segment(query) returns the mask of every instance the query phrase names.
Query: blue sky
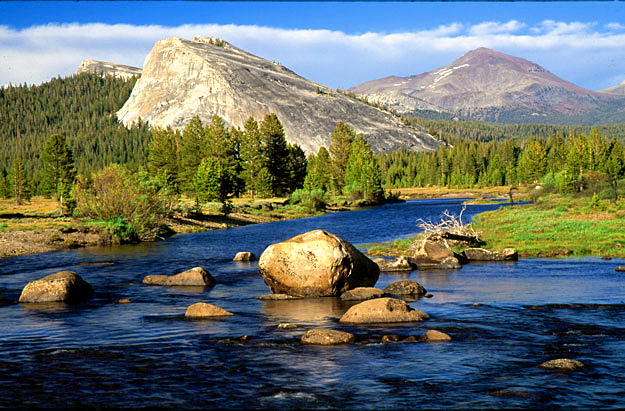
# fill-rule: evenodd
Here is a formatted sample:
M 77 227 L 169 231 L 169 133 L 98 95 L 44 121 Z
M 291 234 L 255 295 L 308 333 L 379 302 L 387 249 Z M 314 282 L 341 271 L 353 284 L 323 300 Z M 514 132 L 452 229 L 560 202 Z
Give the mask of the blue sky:
M 218 36 L 243 49 L 270 60 L 277 61 L 309 79 L 333 87 L 347 88 L 362 82 L 386 76 L 419 74 L 447 64 L 472 49 L 484 46 L 534 61 L 559 76 L 586 88 L 599 89 L 618 84 L 625 80 L 625 2 L 413 2 L 407 3 L 381 2 L 87 2 L 0 2 L 0 84 L 39 83 L 58 75 L 72 75 L 84 57 L 141 67 L 155 40 L 171 36 L 190 38 L 195 35 Z

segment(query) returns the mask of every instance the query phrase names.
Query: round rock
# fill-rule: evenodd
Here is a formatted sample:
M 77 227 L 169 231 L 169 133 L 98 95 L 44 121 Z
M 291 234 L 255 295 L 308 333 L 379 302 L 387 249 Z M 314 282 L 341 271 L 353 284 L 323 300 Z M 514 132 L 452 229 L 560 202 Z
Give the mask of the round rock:
M 355 336 L 350 333 L 336 330 L 322 329 L 310 329 L 301 338 L 301 342 L 305 344 L 322 345 L 327 345 L 348 344 L 354 342 Z
M 428 293 L 425 288 L 415 281 L 411 280 L 400 280 L 392 283 L 388 285 L 384 288 L 384 293 L 391 295 L 407 295 L 420 297 L 424 296 Z
M 540 368 L 550 370 L 571 371 L 575 371 L 583 369 L 585 365 L 581 361 L 564 358 L 560 359 L 556 359 L 544 362 L 538 366 Z
M 377 298 L 379 299 L 368 300 L 353 306 L 340 318 L 339 322 L 344 323 L 362 324 L 377 323 L 419 322 L 430 318 L 427 313 L 412 308 L 404 301 L 393 298 Z
M 234 314 L 214 305 L 202 302 L 191 305 L 187 309 L 184 317 L 197 318 L 221 317 L 228 316 L 233 316 Z
M 152 285 L 177 286 L 201 286 L 206 287 L 215 285 L 216 282 L 212 276 L 203 267 L 196 267 L 178 274 L 170 276 L 164 275 L 149 275 L 144 278 L 142 282 L 143 284 Z
M 256 260 L 256 256 L 251 252 L 238 252 L 233 259 L 233 261 L 242 262 L 247 262 Z
M 419 339 L 420 341 L 425 342 L 444 342 L 451 341 L 452 337 L 447 334 L 436 330 L 429 330 L 423 334 Z
M 349 243 L 335 235 L 322 230 L 315 230 L 297 236 L 283 242 L 270 245 L 262 254 L 259 260 L 258 267 L 265 281 L 273 293 L 281 293 L 296 296 L 310 297 L 337 296 L 350 289 L 374 286 L 379 276 L 379 267 Z
M 23 303 L 64 302 L 77 302 L 89 299 L 94 293 L 93 288 L 78 275 L 71 271 L 62 271 L 28 283 L 24 288 L 18 302 Z
M 341 300 L 346 301 L 363 301 L 381 297 L 384 295 L 384 291 L 374 287 L 358 287 L 354 289 L 347 291 L 340 295 Z

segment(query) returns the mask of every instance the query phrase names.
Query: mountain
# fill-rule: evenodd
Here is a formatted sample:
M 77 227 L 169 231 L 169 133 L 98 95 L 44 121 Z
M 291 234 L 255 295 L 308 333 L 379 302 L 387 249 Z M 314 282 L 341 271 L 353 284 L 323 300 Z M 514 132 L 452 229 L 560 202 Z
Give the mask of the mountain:
M 615 86 L 605 89 L 599 91 L 599 92 L 621 96 L 625 96 L 625 81 L 624 81 L 619 85 Z
M 329 147 L 331 133 L 339 121 L 349 124 L 366 138 L 375 152 L 386 151 L 404 147 L 410 150 L 433 150 L 441 144 L 419 126 L 405 126 L 398 117 L 299 76 L 280 64 L 263 59 L 241 50 L 222 40 L 209 37 L 195 37 L 192 41 L 175 38 L 168 38 L 157 42 L 145 60 L 141 78 L 137 82 L 129 98 L 116 115 L 126 126 L 140 119 L 156 126 L 182 128 L 197 114 L 204 124 L 208 124 L 215 113 L 231 126 L 242 127 L 250 115 L 260 122 L 268 113 L 275 113 L 283 124 L 287 141 L 298 144 L 306 153 L 317 152 L 321 146 Z
M 393 76 L 371 81 L 352 87 L 350 91 L 371 101 L 378 102 L 405 114 L 426 110 L 449 113 L 477 120 L 514 123 L 533 123 L 590 124 L 607 120 L 613 121 L 621 117 L 625 120 L 625 98 L 584 89 L 562 79 L 535 63 L 486 48 L 479 48 L 465 54 L 447 66 L 422 74 L 405 77 Z
M 109 75 L 120 78 L 127 79 L 136 76 L 141 76 L 142 69 L 130 66 L 107 62 L 103 62 L 89 59 L 84 59 L 81 63 L 76 72 L 76 74 L 87 73 L 91 73 Z

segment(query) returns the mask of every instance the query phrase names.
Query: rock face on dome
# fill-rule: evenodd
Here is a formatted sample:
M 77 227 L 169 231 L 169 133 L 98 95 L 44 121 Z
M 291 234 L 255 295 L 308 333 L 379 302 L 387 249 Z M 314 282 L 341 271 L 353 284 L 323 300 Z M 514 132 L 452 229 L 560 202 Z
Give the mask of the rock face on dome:
M 87 73 L 97 73 L 105 75 L 112 75 L 112 76 L 126 79 L 135 76 L 141 77 L 142 69 L 130 66 L 108 62 L 104 62 L 88 59 L 84 59 L 81 63 L 76 72 L 76 74 Z
M 432 150 L 439 146 L 439 142 L 422 129 L 403 125 L 399 118 L 332 89 L 305 79 L 283 66 L 248 53 L 222 40 L 205 37 L 195 37 L 192 41 L 175 38 L 168 38 L 157 42 L 145 60 L 142 76 L 137 82 L 130 97 L 117 114 L 119 120 L 128 126 L 140 119 L 156 126 L 182 128 L 197 114 L 204 124 L 209 124 L 212 116 L 217 113 L 230 126 L 242 127 L 250 115 L 260 122 L 268 113 L 275 113 L 283 125 L 288 143 L 298 144 L 306 153 L 317 152 L 321 146 L 329 147 L 331 134 L 338 122 L 343 121 L 363 135 L 375 152 L 393 150 L 402 147 L 415 151 Z
M 426 73 L 404 77 L 392 76 L 363 83 L 348 89 L 357 95 L 365 97 L 370 101 L 377 102 L 404 114 L 410 114 L 420 110 L 437 111 L 479 120 L 509 123 L 538 123 L 591 124 L 625 118 L 623 107 L 625 100 L 619 93 L 618 87 L 600 93 L 582 88 L 562 79 L 533 62 L 486 48 L 478 48 L 465 54 L 450 64 Z

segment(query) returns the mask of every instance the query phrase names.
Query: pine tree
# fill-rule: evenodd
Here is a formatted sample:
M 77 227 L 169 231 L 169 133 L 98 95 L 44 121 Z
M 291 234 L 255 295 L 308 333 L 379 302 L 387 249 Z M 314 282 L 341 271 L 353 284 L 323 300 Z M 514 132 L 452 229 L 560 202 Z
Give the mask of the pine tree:
M 42 159 L 44 166 L 44 183 L 47 188 L 47 192 L 53 191 L 61 206 L 61 214 L 64 214 L 64 208 L 68 208 L 71 212 L 75 205 L 71 197 L 71 191 L 76 175 L 73 154 L 68 146 L 64 136 L 57 134 L 52 134 L 46 143 L 42 155 Z
M 335 190 L 335 194 L 340 194 L 341 191 L 346 184 L 345 179 L 346 168 L 352 149 L 352 143 L 356 136 L 355 132 L 352 128 L 341 121 L 337 125 L 331 135 L 331 142 L 329 150 L 332 166 L 332 184 Z
M 256 194 L 256 185 L 258 176 L 263 165 L 262 152 L 262 142 L 260 132 L 258 128 L 258 124 L 253 117 L 249 117 L 245 124 L 243 129 L 240 147 L 240 154 L 243 170 L 242 174 L 245 184 L 246 189 L 250 197 L 254 198 Z
M 625 150 L 620 142 L 613 140 L 610 143 L 608 150 L 609 153 L 607 159 L 604 164 L 604 170 L 608 175 L 613 189 L 614 197 L 613 201 L 615 204 L 618 199 L 618 180 L 624 176 L 625 176 Z
M 5 168 L 0 169 L 0 197 L 5 198 L 5 199 L 9 198 L 11 194 L 11 190 L 9 177 L 7 172 Z
M 289 153 L 287 165 L 288 169 L 288 176 L 287 184 L 285 184 L 288 194 L 303 187 L 304 180 L 307 173 L 307 161 L 304 151 L 296 144 L 288 144 L 287 148 Z
M 537 139 L 532 139 L 523 152 L 519 160 L 519 174 L 524 182 L 529 183 L 533 183 L 540 180 L 545 174 L 548 166 L 547 161 L 548 159 L 546 150 L 543 142 Z
M 180 194 L 179 176 L 181 168 L 180 161 L 180 153 L 181 137 L 178 131 L 174 131 L 169 126 L 166 130 L 155 126 L 152 130 L 152 138 L 149 145 L 148 164 L 148 169 L 151 175 L 158 178 L 165 185 L 171 190 L 176 193 Z
M 264 165 L 272 177 L 272 193 L 279 196 L 286 195 L 289 191 L 289 173 L 288 160 L 289 152 L 283 128 L 279 120 L 276 115 L 272 113 L 265 116 L 264 120 L 260 123 L 260 132 L 263 142 L 263 159 Z
M 213 158 L 205 158 L 200 162 L 194 178 L 193 183 L 196 193 L 196 202 L 197 204 L 211 201 L 220 200 L 221 185 L 220 180 L 222 170 L 218 161 Z
M 206 144 L 205 131 L 199 116 L 195 116 L 183 130 L 180 147 L 180 161 L 179 184 L 181 192 L 191 193 L 193 190 L 193 179 L 201 161 L 206 155 Z
M 20 205 L 25 201 L 29 200 L 30 198 L 29 182 L 28 181 L 21 158 L 16 158 L 13 164 L 11 176 L 11 183 L 16 204 Z
M 345 175 L 345 191 L 352 194 L 355 197 L 361 196 L 367 201 L 378 201 L 384 198 L 384 194 L 381 183 L 381 174 L 379 165 L 368 144 L 361 135 L 357 135 L 352 144 L 351 154 L 348 160 Z

